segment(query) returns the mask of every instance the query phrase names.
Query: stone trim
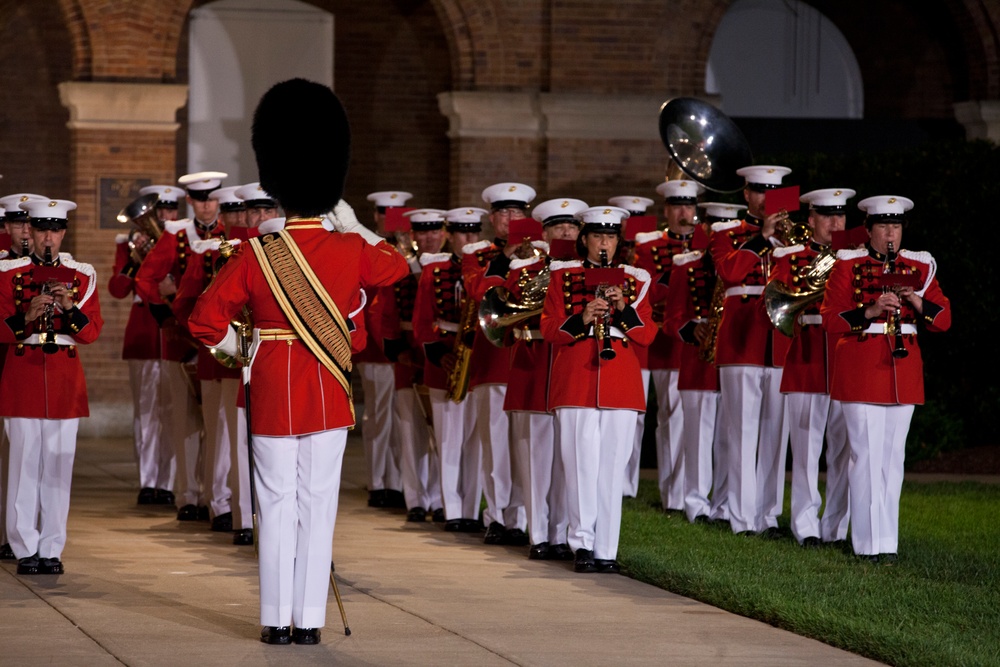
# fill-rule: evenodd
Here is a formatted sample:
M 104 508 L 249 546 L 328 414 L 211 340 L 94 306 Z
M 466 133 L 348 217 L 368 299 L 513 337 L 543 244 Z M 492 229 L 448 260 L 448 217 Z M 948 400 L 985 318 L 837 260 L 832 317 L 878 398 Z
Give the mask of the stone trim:
M 956 119 L 964 126 L 967 140 L 987 139 L 995 143 L 1000 143 L 1000 101 L 992 100 L 957 102 L 953 106 Z
M 187 100 L 188 86 L 179 84 L 157 84 L 66 81 L 58 84 L 61 103 L 70 110 L 70 119 L 66 126 L 72 130 L 107 130 L 176 132 L 180 126 L 176 119 L 177 110 L 184 106 Z

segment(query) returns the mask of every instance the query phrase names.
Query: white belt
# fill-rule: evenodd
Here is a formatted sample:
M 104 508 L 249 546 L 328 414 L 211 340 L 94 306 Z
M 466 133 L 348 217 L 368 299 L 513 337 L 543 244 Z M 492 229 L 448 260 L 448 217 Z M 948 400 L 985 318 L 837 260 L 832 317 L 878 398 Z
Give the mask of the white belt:
M 886 334 L 886 323 L 871 323 L 862 333 L 868 334 Z M 916 326 L 912 324 L 903 324 L 898 328 L 900 329 L 899 333 L 904 335 L 911 334 L 916 334 L 917 332 Z
M 61 334 L 56 334 L 55 339 L 55 344 L 61 346 L 73 346 L 77 344 L 73 337 Z M 25 345 L 41 345 L 40 334 L 33 334 L 21 341 L 18 342 Z
M 435 325 L 438 329 L 442 331 L 453 332 L 458 332 L 459 327 L 458 323 L 450 322 L 439 319 L 435 321 Z
M 818 314 L 801 314 L 798 321 L 802 325 L 817 325 L 822 324 L 822 316 Z
M 542 336 L 540 330 L 518 328 L 513 330 L 513 337 L 518 340 L 530 341 L 531 340 L 541 340 Z
M 413 330 L 413 326 L 412 322 L 400 322 L 400 329 L 404 331 L 411 331 Z
M 725 295 L 727 298 L 733 296 L 756 295 L 761 295 L 764 290 L 764 286 L 743 286 L 739 287 L 733 287 L 725 289 Z

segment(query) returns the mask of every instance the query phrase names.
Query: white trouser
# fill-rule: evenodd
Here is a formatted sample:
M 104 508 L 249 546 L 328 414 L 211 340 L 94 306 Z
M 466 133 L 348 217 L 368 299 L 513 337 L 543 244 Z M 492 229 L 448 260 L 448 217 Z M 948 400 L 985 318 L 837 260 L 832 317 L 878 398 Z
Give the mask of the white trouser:
M 626 464 L 623 488 L 623 496 L 630 497 L 635 497 L 638 491 L 641 463 L 641 453 L 645 424 L 646 412 L 636 412 L 636 428 L 630 455 Z M 644 397 L 644 404 L 648 404 L 650 377 L 650 370 L 641 368 L 641 374 Z
M 325 625 L 334 529 L 337 514 L 343 455 L 346 447 L 347 429 L 335 429 L 302 436 L 277 437 L 253 435 L 255 484 L 258 501 L 258 536 L 261 624 L 267 626 L 294 626 L 302 628 L 320 628 Z
M 175 361 L 164 361 L 161 370 L 161 397 L 166 417 L 161 420 L 164 440 L 173 448 L 176 458 L 176 481 L 175 498 L 178 507 L 204 504 L 201 488 L 200 471 L 198 466 L 202 435 L 202 422 L 200 409 L 192 391 L 190 381 L 182 363 Z
M 718 410 L 719 392 L 700 390 L 680 390 L 680 397 L 683 412 L 685 416 L 681 433 L 681 444 L 686 493 L 684 500 L 684 508 L 687 519 L 692 522 L 699 516 L 711 517 L 712 512 L 709 498 L 713 488 L 713 445 L 715 437 Z
M 247 440 L 246 408 L 238 407 L 237 412 L 236 431 L 237 435 L 234 441 L 231 457 L 232 464 L 228 480 L 228 484 L 232 494 L 231 506 L 233 513 L 233 530 L 253 529 L 253 503 L 250 485 L 249 454 L 249 446 Z
M 10 543 L 7 537 L 6 522 L 7 524 L 6 515 L 7 500 L 5 490 L 9 487 L 7 482 L 9 470 L 9 442 L 6 432 L 6 428 L 0 428 L 0 545 Z
M 469 394 L 466 400 L 472 400 L 476 410 L 476 433 L 482 449 L 482 484 L 486 505 L 483 518 L 486 527 L 496 521 L 508 529 L 527 530 L 527 518 L 523 502 L 523 495 L 519 480 L 514 479 L 512 471 L 508 414 L 503 409 L 507 386 L 502 384 L 477 385 Z
M 595 558 L 610 560 L 616 559 L 621 525 L 623 470 L 631 448 L 636 424 L 635 416 L 632 410 L 580 408 L 557 408 L 556 412 L 558 439 L 564 465 L 568 520 L 568 544 L 572 550 L 585 549 L 593 551 Z
M 228 484 L 232 453 L 235 447 L 237 411 L 237 394 L 241 387 L 241 380 L 236 378 L 229 378 L 217 380 L 201 380 L 202 396 L 202 411 L 205 428 L 205 436 L 202 461 L 203 469 L 202 477 L 206 500 L 213 518 L 231 511 L 232 492 Z
M 728 366 L 720 368 L 720 435 L 727 447 L 729 470 L 727 478 L 730 522 L 733 532 L 759 531 L 776 526 L 783 504 L 785 459 L 787 448 L 787 425 L 784 416 L 784 396 L 780 393 L 781 369 L 756 366 Z
M 792 465 L 791 496 L 791 529 L 799 544 L 807 537 L 821 538 L 827 541 L 842 539 L 846 536 L 849 503 L 847 498 L 846 467 L 843 460 L 846 453 L 846 434 L 841 405 L 831 401 L 828 394 L 802 393 L 788 393 L 786 397 Z M 827 444 L 828 480 L 833 477 L 833 487 L 827 486 L 827 504 L 824 514 L 826 530 L 822 530 L 819 515 L 822 499 L 819 489 L 819 465 L 825 437 Z
M 400 448 L 398 438 L 392 437 L 395 426 L 394 412 L 395 390 L 395 379 L 393 363 L 358 363 L 358 367 L 363 393 L 363 408 L 361 433 L 368 473 L 368 490 L 401 490 L 400 469 Z
M 829 420 L 827 424 L 826 450 L 826 494 L 825 505 L 820 523 L 820 535 L 822 540 L 826 542 L 846 540 L 850 518 L 849 484 L 850 450 L 847 441 L 847 427 L 841 401 L 831 400 Z
M 893 554 L 898 552 L 898 531 L 899 505 L 904 469 L 905 442 L 914 409 L 914 405 L 878 405 L 862 403 L 842 402 L 851 454 L 849 477 L 851 517 L 851 534 L 854 552 L 859 555 Z
M 158 359 L 129 359 L 128 364 L 130 385 L 133 401 L 133 433 L 140 487 L 167 490 L 173 489 L 174 471 L 173 451 L 162 436 L 163 429 L 162 424 L 161 368 L 164 362 Z
M 556 434 L 557 428 L 554 414 L 515 411 L 509 413 L 513 458 L 516 463 L 516 472 L 520 478 L 520 486 L 523 491 L 531 545 L 546 542 L 553 544 L 566 544 L 567 519 L 565 492 L 565 474 Z
M 683 451 L 681 443 L 684 415 L 677 385 L 679 373 L 676 369 L 666 370 L 656 369 L 651 372 L 657 403 L 656 443 L 658 467 L 658 486 L 663 509 L 684 510 L 685 486 Z
M 19 559 L 37 554 L 43 558 L 60 558 L 67 539 L 67 523 L 79 418 L 57 420 L 9 417 L 4 420 L 9 446 L 9 463 L 6 506 L 8 539 L 15 556 Z
M 419 398 L 413 388 L 395 390 L 394 407 L 398 434 L 401 445 L 401 463 L 402 485 L 406 503 L 408 510 L 420 507 L 429 510 L 441 507 L 440 477 L 437 466 L 431 456 L 432 437 L 421 409 L 417 402 Z
M 447 398 L 445 390 L 431 388 L 429 394 L 435 427 L 435 440 L 437 445 L 442 501 L 446 520 L 463 519 L 477 519 L 481 494 L 480 481 L 480 449 L 472 431 L 474 427 L 475 413 L 468 400 L 456 403 Z

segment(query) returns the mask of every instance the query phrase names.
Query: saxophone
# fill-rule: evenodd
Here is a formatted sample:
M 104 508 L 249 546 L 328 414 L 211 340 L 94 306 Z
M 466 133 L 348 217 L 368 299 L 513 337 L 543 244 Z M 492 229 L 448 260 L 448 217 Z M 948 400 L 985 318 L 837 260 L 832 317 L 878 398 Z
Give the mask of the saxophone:
M 725 288 L 721 279 L 717 275 L 707 318 L 708 332 L 699 347 L 699 360 L 708 363 L 714 363 L 718 331 L 722 317 L 725 298 Z
M 456 361 L 447 378 L 446 397 L 456 403 L 461 403 L 467 395 L 469 382 L 469 368 L 475 331 L 478 324 L 478 303 L 467 294 L 463 304 L 459 324 L 454 343 L 453 351 L 456 356 Z

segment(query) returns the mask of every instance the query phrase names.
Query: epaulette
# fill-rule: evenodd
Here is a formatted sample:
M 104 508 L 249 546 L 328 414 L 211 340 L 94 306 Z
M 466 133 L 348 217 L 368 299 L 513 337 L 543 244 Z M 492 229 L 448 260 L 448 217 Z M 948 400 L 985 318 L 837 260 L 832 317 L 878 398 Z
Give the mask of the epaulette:
M 711 230 L 713 233 L 725 231 L 738 227 L 743 223 L 737 219 L 733 219 L 734 220 L 716 222 L 711 225 Z
M 275 233 L 284 229 L 286 218 L 284 217 L 279 217 L 277 218 L 272 218 L 261 222 L 257 228 L 259 234 L 262 235 L 270 233 Z
M 936 263 L 932 255 L 926 251 L 913 251 L 902 249 L 898 252 L 900 256 L 910 260 L 926 264 Z
M 842 249 L 837 252 L 837 260 L 848 260 L 860 258 L 868 255 L 868 251 L 867 248 L 862 248 L 858 249 Z
M 451 253 L 424 253 L 420 255 L 419 260 L 421 266 L 426 266 L 435 263 L 449 261 L 451 257 Z
M 650 274 L 644 269 L 624 264 L 619 266 L 624 269 L 625 272 L 640 281 L 647 282 L 650 280 Z
M 800 244 L 795 245 L 775 248 L 772 254 L 774 258 L 778 258 L 797 252 L 801 252 L 805 250 L 804 246 Z
M 673 266 L 681 266 L 698 260 L 704 255 L 704 251 L 700 250 L 695 250 L 678 254 L 673 257 Z
M 535 264 L 543 261 L 543 257 L 531 257 L 527 258 L 516 258 L 511 261 L 509 268 L 511 271 Z
M 117 234 L 115 238 L 115 243 L 119 245 L 128 242 L 129 234 L 121 233 L 123 234 Z
M 635 245 L 641 245 L 656 240 L 658 240 L 664 237 L 664 232 L 660 231 L 653 231 L 649 232 L 640 232 L 635 235 Z
M 85 275 L 88 277 L 86 294 L 77 302 L 77 306 L 82 306 L 96 292 L 96 272 L 94 268 L 91 264 L 76 261 L 67 253 L 60 253 L 60 264 Z
M 541 249 L 544 253 L 548 254 L 550 249 L 548 243 L 542 240 L 531 241 L 531 246 L 537 249 Z
M 471 254 L 490 247 L 492 244 L 492 242 L 488 240 L 481 241 L 465 245 L 462 249 L 463 254 Z
M 0 272 L 4 272 L 21 268 L 31 263 L 31 257 L 20 257 L 18 258 L 0 260 Z
M 195 224 L 193 220 L 189 218 L 186 218 L 177 220 L 164 222 L 164 231 L 175 235 L 181 231 L 187 231 L 189 236 L 198 237 L 195 231 Z
M 550 272 L 554 273 L 554 272 L 565 269 L 576 268 L 582 267 L 582 261 L 578 260 L 571 260 L 567 261 L 563 260 L 556 260 L 551 262 L 550 267 Z
M 203 254 L 210 251 L 218 251 L 223 239 L 220 237 L 215 237 L 210 239 L 201 239 L 193 240 L 190 245 L 193 251 L 199 254 Z M 241 239 L 229 239 L 230 246 L 236 246 L 241 243 Z

